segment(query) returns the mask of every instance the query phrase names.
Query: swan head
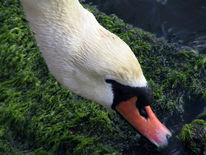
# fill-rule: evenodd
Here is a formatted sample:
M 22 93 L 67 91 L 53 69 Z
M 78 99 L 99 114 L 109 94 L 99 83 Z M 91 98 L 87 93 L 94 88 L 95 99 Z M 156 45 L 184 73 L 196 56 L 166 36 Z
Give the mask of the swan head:
M 153 96 L 153 92 L 147 81 L 144 76 L 140 66 L 135 56 L 128 60 L 125 57 L 130 57 L 128 53 L 126 54 L 128 55 L 121 59 L 121 54 L 119 51 L 119 55 L 114 57 L 111 55 L 106 58 L 105 59 L 103 55 L 100 60 L 98 56 L 93 59 L 88 61 L 91 63 L 83 63 L 89 66 L 83 66 L 93 72 L 90 72 L 88 70 L 81 76 L 88 75 L 87 78 L 83 77 L 84 81 L 81 86 L 78 90 L 82 90 L 81 96 L 88 98 L 97 102 L 110 109 L 110 108 L 114 110 L 125 118 L 133 127 L 154 144 L 159 147 L 166 146 L 168 143 L 168 138 L 171 137 L 171 132 L 161 123 L 153 112 L 150 106 L 154 100 Z M 92 61 L 94 65 L 95 63 L 94 68 L 90 66 Z M 113 60 L 111 61 L 107 60 L 107 58 Z M 89 80 L 86 83 L 85 80 Z M 86 84 L 86 87 L 82 86 Z M 87 88 L 84 90 L 82 89 Z
M 107 83 L 111 84 L 112 89 L 113 93 L 113 99 L 112 108 L 125 118 L 127 121 L 143 135 L 154 144 L 158 147 L 166 146 L 168 144 L 168 140 L 171 136 L 171 132 L 161 123 L 153 112 L 150 106 L 153 102 L 153 95 L 151 87 L 147 84 L 145 86 L 137 87 L 133 87 L 128 85 L 124 85 L 117 82 L 113 80 L 106 80 Z

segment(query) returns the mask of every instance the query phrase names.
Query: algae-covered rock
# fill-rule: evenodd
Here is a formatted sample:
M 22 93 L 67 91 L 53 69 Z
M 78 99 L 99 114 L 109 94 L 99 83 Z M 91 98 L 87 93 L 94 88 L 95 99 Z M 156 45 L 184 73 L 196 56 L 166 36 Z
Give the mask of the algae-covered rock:
M 197 119 L 198 120 L 194 120 L 192 123 L 188 124 L 185 125 L 180 134 L 180 139 L 186 150 L 191 154 L 201 155 L 206 154 L 206 121 Z
M 0 153 L 5 154 L 23 154 L 27 153 L 42 154 L 48 153 L 65 154 L 105 154 L 109 153 L 118 154 L 130 152 L 134 154 L 138 154 L 139 148 L 143 148 L 145 154 L 149 154 L 156 149 L 152 144 L 143 138 L 129 125 L 114 112 L 109 111 L 97 104 L 79 97 L 62 87 L 50 74 L 37 46 L 32 33 L 25 19 L 19 0 L 1 0 L 0 3 Z M 179 45 L 169 44 L 165 41 L 125 23 L 114 15 L 108 16 L 98 11 L 97 9 L 90 6 L 85 6 L 94 13 L 97 19 L 103 26 L 123 39 L 131 48 L 137 57 L 141 65 L 145 75 L 154 91 L 155 102 L 152 106 L 159 119 L 175 133 L 184 116 L 186 105 L 198 107 L 200 102 L 205 104 L 206 94 L 206 57 L 199 55 L 197 51 L 187 50 L 180 50 Z

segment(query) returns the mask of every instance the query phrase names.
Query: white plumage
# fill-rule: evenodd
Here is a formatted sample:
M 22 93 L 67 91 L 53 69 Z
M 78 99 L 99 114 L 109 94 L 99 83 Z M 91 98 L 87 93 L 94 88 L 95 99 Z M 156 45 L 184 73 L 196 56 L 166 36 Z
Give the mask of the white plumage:
M 111 85 L 105 82 L 106 79 L 112 79 L 122 84 L 137 87 L 143 87 L 147 85 L 147 83 L 140 66 L 135 56 L 127 44 L 118 37 L 102 27 L 91 13 L 82 7 L 78 0 L 21 0 L 23 5 L 26 16 L 35 35 L 36 40 L 42 54 L 45 59 L 50 71 L 60 83 L 73 92 L 87 98 L 97 102 L 108 108 L 111 107 L 113 100 L 113 94 Z

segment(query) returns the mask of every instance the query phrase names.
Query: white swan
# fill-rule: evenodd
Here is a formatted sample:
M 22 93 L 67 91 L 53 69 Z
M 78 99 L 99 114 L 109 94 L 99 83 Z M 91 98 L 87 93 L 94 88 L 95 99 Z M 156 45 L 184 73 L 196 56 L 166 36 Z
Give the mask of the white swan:
M 153 96 L 150 88 L 147 83 L 137 59 L 127 44 L 118 37 L 105 29 L 98 23 L 93 14 L 82 7 L 78 0 L 21 0 L 26 16 L 35 35 L 37 43 L 51 73 L 60 83 L 73 92 L 84 97 L 95 101 L 108 108 L 112 108 L 116 110 L 141 133 L 157 146 L 161 146 L 167 144 L 167 138 L 172 135 L 165 126 L 161 124 L 152 111 L 149 105 L 152 101 Z

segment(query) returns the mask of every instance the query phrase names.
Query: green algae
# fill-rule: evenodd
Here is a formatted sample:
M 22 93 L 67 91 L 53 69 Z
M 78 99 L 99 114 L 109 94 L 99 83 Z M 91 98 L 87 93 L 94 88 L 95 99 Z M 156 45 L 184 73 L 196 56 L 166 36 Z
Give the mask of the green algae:
M 180 139 L 185 148 L 188 150 L 190 154 L 195 154 L 197 155 L 202 154 L 206 154 L 206 121 L 198 119 L 197 119 L 192 122 L 193 123 L 187 124 L 185 125 L 180 134 Z
M 18 0 L 2 0 L 0 3 L 0 153 L 25 154 L 112 154 L 120 154 L 127 151 L 132 147 L 137 147 L 142 141 L 138 133 L 115 113 L 107 110 L 95 103 L 84 99 L 70 92 L 64 88 L 51 76 L 41 55 L 31 32 L 23 14 L 20 4 Z M 152 106 L 154 110 L 162 121 L 170 120 L 171 126 L 177 122 L 169 118 L 174 115 L 182 118 L 184 111 L 184 104 L 193 104 L 193 101 L 200 100 L 205 104 L 206 94 L 206 58 L 193 51 L 178 50 L 178 45 L 168 44 L 164 39 L 158 39 L 154 36 L 125 23 L 114 15 L 108 16 L 98 11 L 96 8 L 86 5 L 87 8 L 94 13 L 97 19 L 103 26 L 123 39 L 132 49 L 140 62 L 145 75 L 154 91 L 155 102 Z M 155 149 L 148 142 L 143 140 L 150 148 Z

